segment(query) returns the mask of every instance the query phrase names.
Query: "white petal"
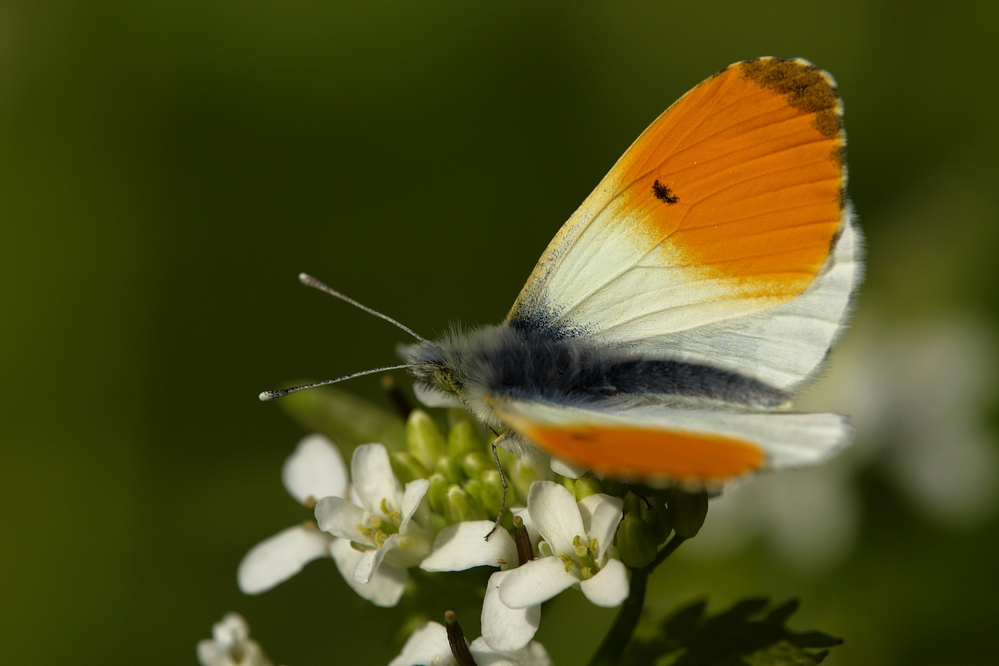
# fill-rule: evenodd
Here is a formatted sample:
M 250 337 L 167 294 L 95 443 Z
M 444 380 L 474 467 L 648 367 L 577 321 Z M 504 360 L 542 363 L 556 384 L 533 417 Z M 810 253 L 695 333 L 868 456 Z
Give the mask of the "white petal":
M 435 538 L 432 552 L 420 565 L 423 570 L 435 572 L 463 570 L 478 566 L 499 566 L 504 562 L 510 565 L 517 565 L 517 553 L 514 541 L 507 531 L 501 528 L 496 530 L 486 542 L 484 538 L 494 526 L 493 521 L 466 521 L 445 527 Z
M 354 452 L 351 465 L 352 488 L 361 505 L 384 518 L 388 517 L 381 507 L 382 499 L 387 500 L 389 512 L 401 509 L 398 504 L 402 489 L 392 470 L 388 454 L 384 446 L 380 444 L 368 444 L 357 447 Z
M 552 666 L 553 662 L 542 644 L 533 641 L 523 648 L 514 652 L 498 653 L 492 650 L 481 637 L 471 643 L 470 650 L 478 666 Z
M 361 553 L 361 557 L 354 571 L 353 577 L 355 582 L 359 584 L 364 584 L 369 583 L 387 553 L 396 546 L 399 535 L 395 534 L 387 538 L 381 547 L 376 550 L 365 551 Z
M 428 622 L 413 632 L 406 642 L 401 653 L 389 663 L 389 666 L 449 666 L 456 663 L 451 652 L 444 626 L 436 622 Z
M 363 509 L 344 499 L 337 497 L 325 497 L 318 501 L 315 508 L 315 515 L 319 528 L 335 536 L 352 540 L 362 543 L 367 543 L 371 540 L 359 533 L 358 527 L 364 523 L 366 514 Z
M 307 504 L 307 499 L 311 497 L 313 501 L 329 496 L 345 497 L 348 483 L 346 466 L 338 448 L 324 436 L 316 434 L 306 437 L 300 441 L 293 454 L 286 460 L 282 472 L 283 482 L 290 494 L 302 504 Z
M 257 594 L 268 590 L 299 572 L 309 562 L 329 555 L 329 547 L 332 537 L 322 532 L 299 525 L 287 529 L 258 544 L 247 553 L 238 567 L 237 580 L 241 591 L 247 594 Z
M 353 548 L 347 539 L 335 539 L 330 548 L 330 552 L 342 576 L 349 586 L 362 597 L 381 607 L 394 607 L 401 597 L 408 580 L 408 572 L 404 569 L 385 564 L 379 567 L 367 584 L 359 584 L 354 579 L 354 572 L 363 554 Z
M 211 640 L 206 639 L 200 641 L 197 645 L 197 654 L 199 662 L 203 666 L 227 666 L 229 659 L 229 655 L 228 650 L 220 646 Z
M 585 535 L 585 531 L 576 501 L 566 488 L 556 483 L 548 481 L 537 481 L 531 485 L 528 498 L 528 508 L 533 522 L 544 539 L 552 548 L 556 554 L 574 554 L 574 549 L 572 543 L 573 537 Z
M 555 458 L 552 458 L 550 464 L 552 471 L 563 476 L 574 479 L 578 478 L 587 472 L 588 468 L 559 460 Z
M 239 613 L 231 612 L 225 615 L 221 621 L 213 625 L 213 639 L 215 643 L 224 648 L 229 649 L 242 645 L 249 637 L 249 628 L 245 619 Z
M 540 604 L 580 581 L 571 573 L 565 571 L 565 566 L 561 559 L 554 557 L 547 557 L 542 559 L 532 561 L 510 571 L 508 576 L 502 582 L 500 588 L 500 599 L 509 608 L 523 608 Z
M 272 666 L 272 664 L 263 653 L 258 643 L 251 639 L 247 639 L 238 649 L 235 653 L 222 647 L 210 640 L 199 641 L 197 648 L 198 659 L 203 666 L 235 666 Z
M 383 563 L 405 569 L 412 566 L 418 566 L 424 557 L 429 554 L 431 545 L 429 541 L 416 537 L 393 534 L 384 540 L 377 550 L 364 551 L 354 573 L 354 580 L 361 584 L 367 583 Z
M 601 494 L 594 494 L 583 499 L 578 504 L 586 530 L 587 537 L 591 539 L 596 538 L 598 542 L 598 561 L 602 562 L 605 553 L 612 543 L 615 534 L 623 515 L 623 499 Z
M 481 616 L 482 638 L 490 648 L 498 652 L 509 652 L 521 649 L 532 640 L 539 626 L 541 607 L 537 605 L 521 608 L 510 608 L 501 601 L 499 591 L 502 581 L 516 570 L 494 572 L 488 581 Z
M 425 479 L 415 479 L 406 485 L 401 508 L 402 517 L 402 521 L 399 528 L 400 533 L 405 533 L 409 527 L 409 523 L 419 507 L 430 486 L 429 480 Z
M 619 559 L 610 559 L 602 569 L 595 576 L 581 582 L 581 588 L 585 596 L 595 605 L 605 607 L 615 607 L 619 605 L 627 598 L 629 591 L 629 585 L 626 568 Z
M 197 655 L 202 666 L 231 666 L 238 662 L 242 666 L 273 666 L 265 656 L 258 643 L 248 637 L 249 630 L 246 621 L 237 613 L 228 613 L 221 621 L 213 625 L 213 640 L 201 640 L 197 646 Z

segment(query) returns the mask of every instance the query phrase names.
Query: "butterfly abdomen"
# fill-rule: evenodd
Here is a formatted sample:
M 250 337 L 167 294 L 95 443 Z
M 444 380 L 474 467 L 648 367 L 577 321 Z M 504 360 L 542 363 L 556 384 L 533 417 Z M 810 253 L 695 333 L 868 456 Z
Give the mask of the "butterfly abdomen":
M 482 378 L 480 390 L 489 395 L 573 405 L 583 405 L 603 402 L 628 401 L 688 403 L 721 403 L 748 409 L 775 408 L 787 403 L 791 396 L 758 380 L 703 364 L 667 359 L 641 357 L 627 351 L 599 346 L 578 338 L 545 336 L 544 332 L 500 326 L 475 332 L 467 339 L 463 362 L 474 368 L 470 375 Z

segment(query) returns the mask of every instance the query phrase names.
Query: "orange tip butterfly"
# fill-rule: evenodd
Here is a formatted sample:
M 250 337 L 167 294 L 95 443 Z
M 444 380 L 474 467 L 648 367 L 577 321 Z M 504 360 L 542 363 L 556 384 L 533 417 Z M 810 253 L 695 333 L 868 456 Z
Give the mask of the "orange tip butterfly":
M 862 274 L 861 238 L 845 195 L 843 111 L 832 77 L 803 60 L 766 57 L 733 64 L 707 79 L 674 103 L 637 139 L 551 241 L 503 323 L 410 345 L 404 352 L 418 398 L 431 406 L 464 405 L 485 424 L 537 445 L 564 462 L 602 474 L 631 479 L 715 484 L 756 471 L 819 463 L 848 441 L 851 429 L 843 415 L 790 412 L 795 393 L 815 375 L 843 328 Z

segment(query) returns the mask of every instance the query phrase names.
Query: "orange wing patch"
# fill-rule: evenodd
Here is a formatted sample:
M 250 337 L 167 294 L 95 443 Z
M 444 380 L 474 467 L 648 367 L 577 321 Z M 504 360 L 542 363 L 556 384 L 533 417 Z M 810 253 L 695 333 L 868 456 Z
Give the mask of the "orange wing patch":
M 721 481 L 744 474 L 761 467 L 765 461 L 764 453 L 757 445 L 738 439 L 720 435 L 691 433 L 632 427 L 615 427 L 606 425 L 582 424 L 571 426 L 543 426 L 529 429 L 522 433 L 555 456 L 604 474 L 627 477 L 665 477 L 680 480 Z
M 627 208 L 638 211 L 638 232 L 654 244 L 661 244 L 679 256 L 679 263 L 703 268 L 721 279 L 738 284 L 738 295 L 785 301 L 801 293 L 822 268 L 841 220 L 841 191 L 843 185 L 841 111 L 835 87 L 829 76 L 804 61 L 763 58 L 729 66 L 682 97 L 642 134 L 613 170 Z

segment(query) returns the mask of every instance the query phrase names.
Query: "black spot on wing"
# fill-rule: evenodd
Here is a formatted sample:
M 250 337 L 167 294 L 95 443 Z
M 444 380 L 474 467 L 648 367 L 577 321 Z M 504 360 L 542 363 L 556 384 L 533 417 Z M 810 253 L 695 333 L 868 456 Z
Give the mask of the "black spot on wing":
M 676 196 L 668 185 L 664 184 L 657 179 L 654 182 L 652 187 L 655 197 L 659 200 L 669 205 L 676 204 L 679 200 L 678 196 Z

